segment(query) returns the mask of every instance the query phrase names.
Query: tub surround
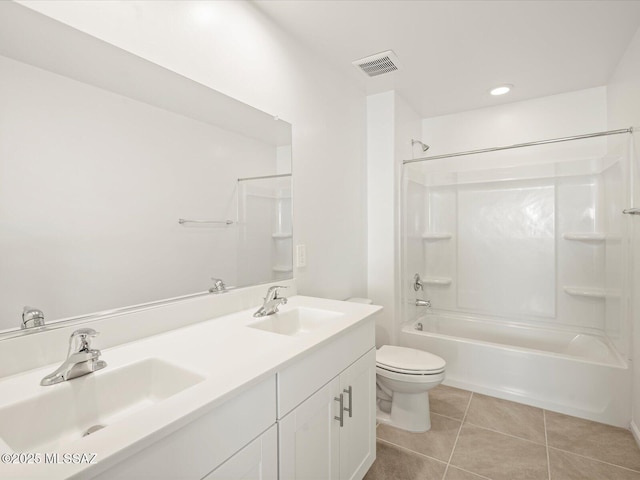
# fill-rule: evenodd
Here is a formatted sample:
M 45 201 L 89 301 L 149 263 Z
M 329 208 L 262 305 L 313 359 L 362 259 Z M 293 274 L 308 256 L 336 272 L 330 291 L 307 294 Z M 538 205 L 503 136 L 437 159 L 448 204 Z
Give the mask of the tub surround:
M 629 261 L 628 234 L 622 213 L 628 194 L 631 137 L 627 128 L 616 134 L 500 151 L 501 146 L 524 141 L 514 138 L 522 133 L 530 142 L 607 130 L 602 121 L 606 93 L 602 88 L 460 114 L 445 118 L 424 120 L 423 139 L 438 130 L 438 143 L 443 153 L 497 146 L 498 151 L 470 153 L 405 165 L 403 173 L 403 308 L 398 344 L 431 352 L 444 358 L 448 367 L 446 384 L 625 428 L 631 419 L 630 330 L 627 302 L 630 291 L 625 268 Z M 504 128 L 484 130 L 479 145 L 466 149 L 460 146 L 472 125 L 491 124 L 508 113 L 536 127 L 511 134 Z M 563 117 L 571 129 L 585 129 L 559 134 L 563 127 L 559 124 L 546 136 L 547 127 Z M 424 291 L 416 293 L 409 282 L 417 272 L 424 280 Z M 431 300 L 432 311 L 412 306 L 417 299 Z M 580 111 L 585 117 L 568 121 Z
M 157 359 L 201 377 L 193 386 L 123 419 L 91 435 L 62 445 L 48 444 L 41 453 L 64 452 L 83 452 L 95 454 L 99 463 L 91 465 L 0 465 L 0 476 L 13 478 L 42 477 L 50 478 L 89 477 L 99 474 L 222 405 L 234 396 L 269 381 L 275 374 L 356 328 L 381 307 L 300 296 L 294 296 L 280 309 L 283 313 L 304 309 L 316 309 L 340 313 L 321 326 L 295 336 L 278 334 L 246 326 L 257 321 L 253 316 L 258 303 L 251 308 L 121 345 L 111 346 L 117 336 L 111 329 L 118 321 L 101 325 L 91 324 L 97 331 L 103 330 L 104 337 L 96 339 L 95 347 L 102 349 L 102 357 L 108 364 L 107 368 L 92 375 L 106 374 L 146 359 Z M 90 375 L 51 387 L 39 386 L 41 378 L 58 366 L 57 362 L 0 379 L 0 409 L 29 398 L 37 398 L 48 393 L 50 388 L 81 389 L 84 382 L 92 381 Z M 39 343 L 53 341 L 62 349 L 66 348 L 69 327 L 39 335 L 9 340 L 4 343 Z M 154 309 L 155 316 L 162 317 L 162 309 Z M 22 356 L 29 357 L 29 350 L 22 350 Z M 236 302 L 223 296 L 218 299 Z

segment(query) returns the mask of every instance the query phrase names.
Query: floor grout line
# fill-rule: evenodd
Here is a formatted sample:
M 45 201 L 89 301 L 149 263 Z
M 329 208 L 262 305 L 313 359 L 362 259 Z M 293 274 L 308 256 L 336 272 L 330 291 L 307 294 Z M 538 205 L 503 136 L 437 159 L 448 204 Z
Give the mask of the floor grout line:
M 445 415 L 435 412 L 431 411 L 430 413 L 431 415 L 435 415 L 452 420 L 454 420 L 458 422 L 461 422 L 462 420 L 461 418 L 457 418 Z
M 471 392 L 463 417 L 461 421 L 460 426 L 449 457 L 443 476 L 443 480 L 445 479 L 456 447 L 459 437 L 470 407 L 471 402 L 473 398 L 473 392 Z M 473 473 L 472 471 L 468 473 Z
M 466 423 L 476 428 L 478 428 L 510 437 L 516 439 L 535 444 L 541 446 L 546 446 L 544 442 L 539 442 L 507 433 L 497 430 L 476 424 L 472 422 L 466 422 Z
M 436 461 L 443 464 L 446 464 L 446 462 L 440 459 L 427 455 L 423 453 L 412 450 L 404 446 L 400 445 L 379 437 L 377 437 L 377 441 L 391 445 L 407 452 L 413 454 Z
M 615 467 L 626 470 L 630 472 L 636 473 L 640 473 L 640 469 L 636 470 L 616 464 L 604 461 L 596 458 L 566 450 L 559 448 L 550 446 L 547 448 L 572 455 L 574 455 L 585 459 L 590 460 L 610 466 Z
M 548 479 L 551 480 L 551 474 L 550 461 L 549 450 L 548 439 L 546 421 L 546 412 L 543 408 L 542 413 L 543 411 L 544 434 L 545 432 L 545 444 L 547 461 L 548 471 Z
M 486 480 L 493 480 L 490 478 L 485 476 L 463 468 L 457 466 L 453 466 L 451 467 L 473 475 L 479 478 Z

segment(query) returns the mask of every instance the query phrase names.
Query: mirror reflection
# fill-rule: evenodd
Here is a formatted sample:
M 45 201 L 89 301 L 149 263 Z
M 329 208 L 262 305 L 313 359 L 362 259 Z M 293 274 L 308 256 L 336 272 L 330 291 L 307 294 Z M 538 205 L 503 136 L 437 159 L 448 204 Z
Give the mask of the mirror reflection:
M 24 306 L 43 312 L 47 324 L 58 320 L 212 290 L 263 283 L 292 276 L 291 211 L 291 140 L 290 125 L 172 72 L 17 5 L 2 6 L 0 48 L 0 264 L 0 331 L 20 329 Z M 46 53 L 31 38 L 37 34 L 48 46 Z

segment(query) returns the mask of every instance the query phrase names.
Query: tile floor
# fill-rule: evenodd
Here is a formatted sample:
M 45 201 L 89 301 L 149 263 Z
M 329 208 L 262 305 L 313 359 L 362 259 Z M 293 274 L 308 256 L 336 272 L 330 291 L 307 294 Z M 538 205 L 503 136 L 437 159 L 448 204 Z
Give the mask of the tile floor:
M 428 432 L 417 435 L 380 424 L 377 429 L 377 459 L 364 480 L 550 480 L 640 480 L 640 451 L 629 431 L 512 402 L 441 385 L 430 391 L 432 429 Z

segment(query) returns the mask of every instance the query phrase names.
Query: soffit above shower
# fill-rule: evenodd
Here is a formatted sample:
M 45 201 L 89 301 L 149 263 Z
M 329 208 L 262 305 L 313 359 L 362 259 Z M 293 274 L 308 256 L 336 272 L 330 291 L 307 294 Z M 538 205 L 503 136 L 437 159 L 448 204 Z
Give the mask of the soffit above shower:
M 303 45 L 343 72 L 356 85 L 370 95 L 394 88 L 422 117 L 430 117 L 605 85 L 640 24 L 640 2 L 614 1 L 413 1 L 391 0 L 368 1 L 352 0 L 335 1 L 313 0 L 294 2 L 283 0 L 254 0 L 254 4 Z M 403 68 L 392 74 L 368 78 L 353 68 L 352 60 L 391 49 L 397 54 Z M 490 88 L 503 83 L 515 84 L 519 87 L 504 97 L 492 97 L 487 93 Z

